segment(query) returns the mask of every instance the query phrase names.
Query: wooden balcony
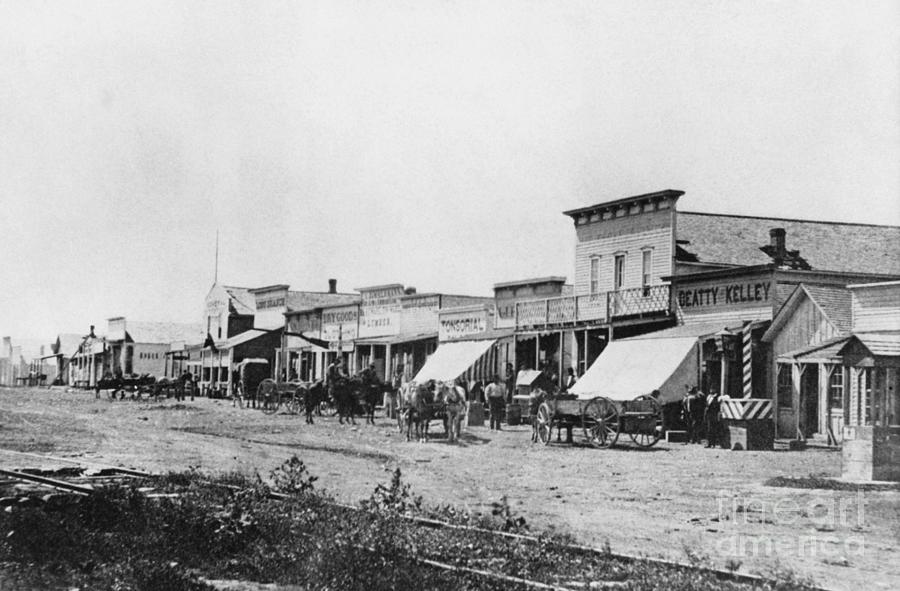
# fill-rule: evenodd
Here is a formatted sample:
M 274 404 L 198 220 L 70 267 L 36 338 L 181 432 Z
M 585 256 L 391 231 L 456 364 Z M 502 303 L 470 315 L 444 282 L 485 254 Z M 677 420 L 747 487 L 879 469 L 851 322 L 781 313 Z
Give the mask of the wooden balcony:
M 582 324 L 601 324 L 620 319 L 665 315 L 669 313 L 671 288 L 668 284 L 651 286 L 587 295 L 558 297 L 517 302 L 513 326 L 520 329 L 560 327 Z

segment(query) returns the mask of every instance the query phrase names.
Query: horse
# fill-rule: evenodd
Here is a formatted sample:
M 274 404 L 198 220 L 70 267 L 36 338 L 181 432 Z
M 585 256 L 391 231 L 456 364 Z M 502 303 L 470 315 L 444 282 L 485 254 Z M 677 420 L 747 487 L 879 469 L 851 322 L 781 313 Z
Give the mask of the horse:
M 688 432 L 688 438 L 690 443 L 700 443 L 702 438 L 702 433 L 706 403 L 705 397 L 695 388 L 691 388 L 682 400 L 682 417 L 687 426 Z
M 377 403 L 377 398 L 381 391 L 377 386 L 369 383 L 358 375 L 338 380 L 331 388 L 331 396 L 339 417 L 339 423 L 343 424 L 345 418 L 349 424 L 356 424 L 354 415 L 358 414 L 365 417 L 367 423 L 374 424 L 374 408 Z
M 306 424 L 314 424 L 313 417 L 314 412 L 319 411 L 319 405 L 327 399 L 327 394 L 326 389 L 322 380 L 318 380 L 302 387 L 303 395 L 305 416 Z
M 411 381 L 402 385 L 398 390 L 397 411 L 397 415 L 398 429 L 401 434 L 408 430 L 411 423 L 410 418 L 411 401 L 417 387 L 416 382 Z
M 177 402 L 184 400 L 184 384 L 180 379 L 163 377 L 156 381 L 151 390 L 153 398 L 157 400 L 165 395 L 166 398 L 174 396 Z
M 443 406 L 444 412 L 444 423 L 447 436 L 448 442 L 452 443 L 457 441 L 460 434 L 462 423 L 466 415 L 467 406 L 465 390 L 460 386 L 450 382 L 446 382 L 441 384 L 438 390 L 438 402 Z
M 364 416 L 367 424 L 375 425 L 374 416 L 375 407 L 384 399 L 384 393 L 391 391 L 390 384 L 385 384 L 378 382 L 362 382 L 355 390 L 355 397 L 359 404 L 362 416 Z
M 427 443 L 429 424 L 434 417 L 435 395 L 432 389 L 435 382 L 430 380 L 422 384 L 410 383 L 405 394 L 406 404 L 403 414 L 406 425 L 407 442 L 411 439 L 410 434 L 411 429 L 415 427 L 416 438 L 420 441 Z

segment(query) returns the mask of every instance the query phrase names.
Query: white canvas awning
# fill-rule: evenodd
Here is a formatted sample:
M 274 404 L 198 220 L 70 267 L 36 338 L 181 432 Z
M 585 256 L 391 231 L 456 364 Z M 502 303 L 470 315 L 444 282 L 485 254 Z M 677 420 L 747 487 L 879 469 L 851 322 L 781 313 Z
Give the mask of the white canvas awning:
M 438 381 L 452 381 L 464 374 L 472 366 L 488 352 L 495 342 L 494 340 L 478 340 L 474 341 L 445 342 L 441 344 L 429 358 L 413 379 L 419 384 L 432 379 Z
M 638 396 L 651 394 L 653 390 L 660 390 L 660 403 L 680 401 L 684 395 L 684 384 L 696 385 L 697 375 L 697 336 L 686 337 L 650 338 L 644 337 L 620 340 L 610 343 L 588 370 L 569 391 L 584 399 L 603 396 L 613 400 L 631 400 Z

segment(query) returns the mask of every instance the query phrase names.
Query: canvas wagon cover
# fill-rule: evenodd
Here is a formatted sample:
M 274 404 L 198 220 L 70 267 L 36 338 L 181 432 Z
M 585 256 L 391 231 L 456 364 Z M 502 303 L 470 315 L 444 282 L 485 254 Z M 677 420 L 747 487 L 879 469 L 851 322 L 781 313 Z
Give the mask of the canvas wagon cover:
M 538 370 L 522 370 L 517 373 L 516 387 L 523 386 L 532 386 L 538 379 L 542 377 L 543 373 Z
M 638 338 L 626 339 L 610 343 L 585 374 L 569 391 L 582 399 L 589 399 L 595 396 L 604 396 L 613 400 L 631 400 L 638 396 L 649 394 L 654 390 L 660 390 L 660 403 L 680 401 L 683 397 L 685 384 L 695 385 L 697 378 L 697 359 L 696 355 L 697 337 L 687 337 L 655 338 Z
M 494 340 L 478 340 L 442 343 L 429 358 L 414 378 L 414 382 L 421 383 L 431 379 L 438 381 L 451 381 L 462 375 L 486 353 L 494 343 Z

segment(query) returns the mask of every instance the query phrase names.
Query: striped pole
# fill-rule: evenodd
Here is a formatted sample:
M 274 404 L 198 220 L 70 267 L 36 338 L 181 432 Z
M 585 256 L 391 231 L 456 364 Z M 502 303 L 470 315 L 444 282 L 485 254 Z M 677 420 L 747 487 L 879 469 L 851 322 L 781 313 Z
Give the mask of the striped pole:
M 746 322 L 743 327 L 742 331 L 743 345 L 743 398 L 752 398 L 753 394 L 752 389 L 752 322 Z

